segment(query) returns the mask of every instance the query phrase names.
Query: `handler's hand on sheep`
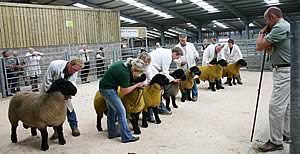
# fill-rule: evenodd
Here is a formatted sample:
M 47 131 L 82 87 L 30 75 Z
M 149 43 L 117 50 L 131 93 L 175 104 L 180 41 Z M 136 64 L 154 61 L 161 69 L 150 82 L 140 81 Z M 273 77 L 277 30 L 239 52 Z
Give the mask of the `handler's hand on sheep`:
M 145 86 L 146 84 L 144 82 L 140 82 L 136 84 L 137 89 L 138 88 L 141 88 Z
M 178 79 L 176 79 L 171 82 L 175 83 L 178 83 L 182 80 Z

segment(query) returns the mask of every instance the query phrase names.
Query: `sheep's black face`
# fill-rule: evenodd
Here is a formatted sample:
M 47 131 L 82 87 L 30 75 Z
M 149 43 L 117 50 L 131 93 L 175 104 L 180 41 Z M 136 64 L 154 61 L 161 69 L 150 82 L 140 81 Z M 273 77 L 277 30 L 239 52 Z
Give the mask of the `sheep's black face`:
M 237 64 L 238 64 L 242 67 L 246 67 L 247 66 L 247 62 L 243 59 L 239 59 L 237 62 Z
M 185 72 L 181 69 L 179 69 L 175 70 L 173 73 L 169 74 L 175 79 L 181 79 L 182 81 L 186 80 Z
M 201 75 L 201 71 L 200 70 L 197 66 L 194 66 L 189 69 L 192 74 L 193 72 L 194 77 L 196 75 L 200 76 Z
M 68 97 L 73 96 L 75 96 L 77 92 L 77 88 L 69 81 L 65 79 L 61 79 L 63 78 L 59 79 L 58 79 L 54 81 L 46 93 L 52 93 L 50 92 L 60 91 L 63 95 Z
M 145 74 L 141 74 L 141 75 L 136 78 L 135 78 L 134 82 L 136 83 L 140 82 L 144 82 L 146 79 L 146 75 Z
M 223 67 L 227 66 L 229 64 L 225 61 L 227 60 L 222 59 L 218 61 L 217 64 L 221 65 Z
M 169 80 L 165 75 L 161 74 L 156 74 L 152 79 L 150 83 L 150 85 L 156 83 L 160 85 L 161 86 L 167 85 L 169 82 Z

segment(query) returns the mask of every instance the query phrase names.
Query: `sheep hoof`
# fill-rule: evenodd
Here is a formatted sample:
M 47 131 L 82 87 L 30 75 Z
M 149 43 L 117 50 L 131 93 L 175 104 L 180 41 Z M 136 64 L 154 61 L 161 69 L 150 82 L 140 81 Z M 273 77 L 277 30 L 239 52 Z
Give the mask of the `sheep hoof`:
M 216 92 L 216 89 L 212 89 L 213 92 Z
M 175 108 L 177 108 L 179 107 L 175 104 L 173 104 L 174 109 Z
M 161 122 L 161 120 L 157 120 L 156 123 L 156 124 L 160 124 Z
M 232 84 L 229 84 L 229 86 L 232 86 Z
M 11 136 L 11 139 L 12 143 L 17 143 L 17 137 L 15 136 Z
M 66 140 L 62 139 L 64 140 L 59 140 L 59 144 L 62 145 L 66 144 Z
M 102 131 L 103 130 L 102 127 L 97 127 L 97 129 L 98 131 Z
M 147 123 L 143 123 L 142 126 L 143 128 L 147 128 L 148 126 L 148 124 Z
M 167 106 L 166 109 L 169 111 L 171 111 L 170 107 Z
M 41 150 L 45 151 L 49 149 L 49 145 L 47 144 L 43 144 L 41 148 Z
M 141 134 L 141 131 L 140 130 L 136 130 L 135 132 L 134 130 L 134 134 L 138 134 L 136 135 Z

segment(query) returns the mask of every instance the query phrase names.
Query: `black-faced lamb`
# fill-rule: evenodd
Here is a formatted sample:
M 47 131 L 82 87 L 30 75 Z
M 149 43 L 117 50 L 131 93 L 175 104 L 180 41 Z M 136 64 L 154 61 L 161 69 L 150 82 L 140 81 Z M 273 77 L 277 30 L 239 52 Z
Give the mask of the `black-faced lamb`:
M 64 79 L 55 80 L 46 93 L 41 94 L 33 93 L 18 93 L 12 97 L 9 104 L 8 115 L 9 120 L 11 124 L 11 141 L 16 144 L 17 140 L 17 136 L 16 131 L 17 131 L 18 121 L 22 121 L 25 128 L 31 127 L 31 132 L 33 136 L 37 135 L 36 128 L 41 132 L 42 140 L 41 146 L 41 150 L 45 151 L 49 149 L 48 141 L 48 137 L 47 126 L 52 126 L 57 129 L 58 135 L 59 144 L 64 145 L 66 142 L 63 135 L 63 130 L 62 125 L 65 120 L 67 112 L 66 100 L 71 98 L 71 96 L 75 96 L 77 92 L 77 89 L 71 82 Z
M 217 84 L 216 83 L 217 82 L 221 80 L 223 72 L 223 67 L 227 66 L 227 62 L 223 59 L 222 59 L 218 61 L 217 62 L 215 65 L 211 66 L 199 66 L 197 67 L 201 70 L 201 74 L 198 79 L 200 79 L 202 81 L 209 81 L 209 86 L 212 91 L 216 91 L 216 89 L 220 89 L 220 84 Z M 215 88 L 215 84 L 216 84 L 216 87 L 217 88 Z
M 190 92 L 194 84 L 194 78 L 196 75 L 200 76 L 201 74 L 201 70 L 196 66 L 194 66 L 190 68 L 185 71 L 186 79 L 185 81 L 180 82 L 180 90 L 182 95 L 181 100 L 182 102 L 186 102 L 185 101 L 188 97 L 189 95 L 190 97 Z
M 240 59 L 234 63 L 228 64 L 227 67 L 224 67 L 223 75 L 221 76 L 226 77 L 227 77 L 227 81 L 229 86 L 233 86 L 232 85 L 231 81 L 233 81 L 233 84 L 236 85 L 236 82 L 235 81 L 240 72 L 240 67 L 245 67 L 247 66 L 247 62 L 243 59 Z
M 180 82 L 170 82 L 169 84 L 164 86 L 164 90 L 163 97 L 166 101 L 166 107 L 170 112 L 171 110 L 169 106 L 170 104 L 170 96 L 171 98 L 173 107 L 176 108 L 178 108 L 177 104 L 176 106 L 176 101 L 175 97 L 176 97 L 179 91 Z M 178 69 L 173 72 L 169 74 L 175 79 L 180 79 L 181 81 L 185 81 L 186 79 L 185 73 L 182 69 Z

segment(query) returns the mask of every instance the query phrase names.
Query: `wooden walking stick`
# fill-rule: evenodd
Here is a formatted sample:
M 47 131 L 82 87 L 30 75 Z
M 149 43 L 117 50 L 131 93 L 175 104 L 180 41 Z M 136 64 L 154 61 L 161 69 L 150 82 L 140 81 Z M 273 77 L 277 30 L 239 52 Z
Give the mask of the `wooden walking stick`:
M 252 142 L 255 128 L 257 114 L 258 106 L 260 95 L 261 85 L 262 81 L 263 73 L 265 62 L 266 54 L 266 50 L 264 50 L 263 59 L 261 70 L 259 85 L 257 97 L 257 101 L 256 104 L 254 117 L 252 129 L 250 142 Z

